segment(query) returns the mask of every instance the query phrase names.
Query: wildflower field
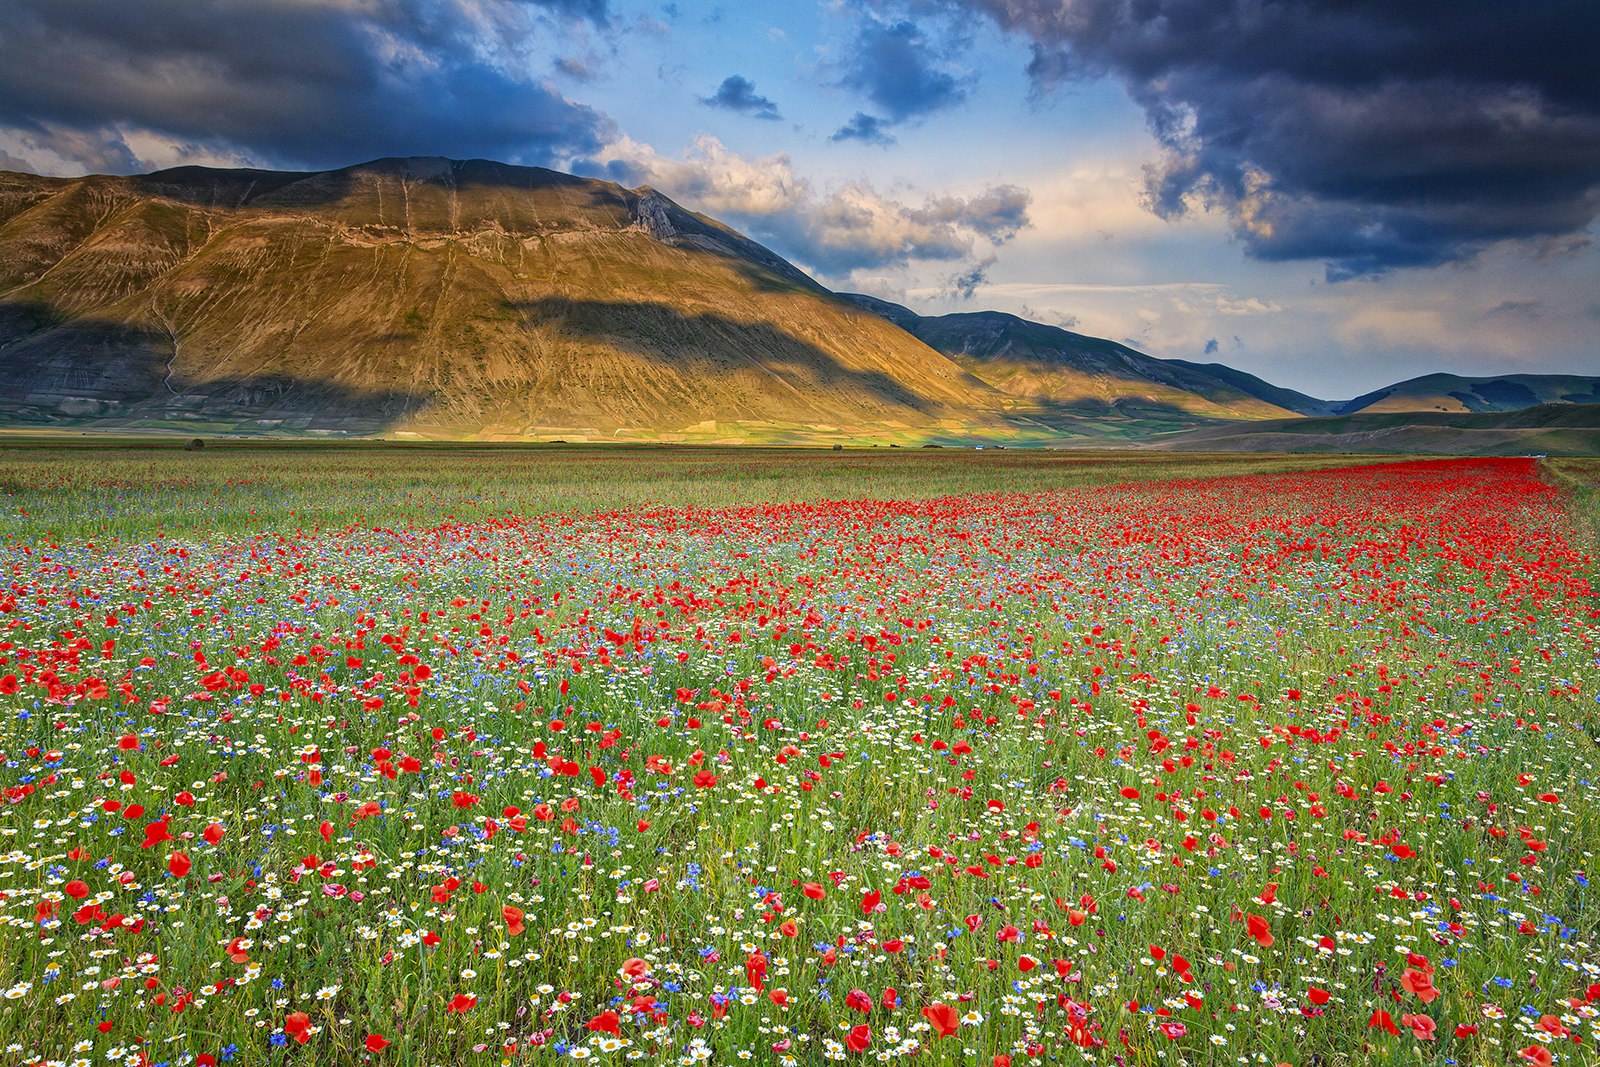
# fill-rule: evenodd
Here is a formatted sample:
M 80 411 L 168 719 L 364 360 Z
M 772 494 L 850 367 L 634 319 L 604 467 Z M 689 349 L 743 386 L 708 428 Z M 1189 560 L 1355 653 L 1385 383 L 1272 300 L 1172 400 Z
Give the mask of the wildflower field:
M 383 458 L 198 457 L 96 461 L 53 454 L 0 461 L 0 1064 L 532 1064 L 557 1062 L 1027 1064 L 1600 1064 L 1600 903 L 1591 884 L 1600 844 L 1600 615 L 1591 522 L 1573 509 L 1592 465 L 1556 479 L 1532 460 L 1143 459 L 949 455 L 663 459 L 660 470 L 566 457 L 507 474 L 521 459 L 440 455 L 386 475 Z

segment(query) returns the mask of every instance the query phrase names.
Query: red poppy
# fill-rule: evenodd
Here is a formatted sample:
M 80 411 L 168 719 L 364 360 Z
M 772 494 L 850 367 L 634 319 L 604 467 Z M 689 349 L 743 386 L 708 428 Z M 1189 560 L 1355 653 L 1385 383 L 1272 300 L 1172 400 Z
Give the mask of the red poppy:
M 921 1014 L 934 1028 L 939 1037 L 950 1037 L 956 1033 L 959 1023 L 959 1016 L 954 1008 L 941 1002 L 937 1002 L 921 1009 Z
M 1427 973 L 1413 967 L 1406 970 L 1402 975 L 1400 982 L 1403 989 L 1414 994 L 1425 1004 L 1430 1003 L 1440 995 L 1438 990 L 1433 986 L 1431 976 Z
M 749 955 L 745 963 L 747 979 L 758 993 L 764 991 L 767 971 L 767 959 L 764 954 L 757 952 Z
M 620 1017 L 616 1011 L 607 1010 L 585 1023 L 585 1028 L 591 1031 L 608 1033 L 614 1036 L 620 1036 Z
M 308 1014 L 301 1012 L 293 1012 L 286 1018 L 283 1027 L 285 1034 L 301 1044 L 306 1043 L 309 1039 L 310 1020 Z

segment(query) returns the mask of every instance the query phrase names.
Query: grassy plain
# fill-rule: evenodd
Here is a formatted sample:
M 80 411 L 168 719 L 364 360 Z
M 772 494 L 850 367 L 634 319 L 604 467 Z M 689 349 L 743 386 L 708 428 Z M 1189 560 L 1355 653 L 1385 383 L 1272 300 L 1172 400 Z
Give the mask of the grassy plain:
M 1254 1067 L 1576 1067 L 1593 1063 L 1600 1022 L 1600 914 L 1589 885 L 1600 850 L 1600 619 L 1578 514 L 1594 514 L 1600 463 L 1505 460 L 1354 464 L 1347 458 L 1039 452 L 220 446 L 159 448 L 13 449 L 1 454 L 0 670 L 0 1065 L 483 1067 L 564 1062 L 815 1065 L 903 1060 L 921 1067 Z
M 268 530 L 429 525 L 561 512 L 581 514 L 629 508 L 710 508 L 810 500 L 917 500 L 957 494 L 1043 491 L 1168 478 L 1306 470 L 1363 461 L 1348 457 L 974 449 L 821 449 L 642 446 L 504 446 L 213 442 L 200 452 L 183 452 L 180 441 L 130 438 L 113 444 L 68 445 L 45 438 L 21 439 L 0 450 L 0 506 L 12 538 L 215 538 Z

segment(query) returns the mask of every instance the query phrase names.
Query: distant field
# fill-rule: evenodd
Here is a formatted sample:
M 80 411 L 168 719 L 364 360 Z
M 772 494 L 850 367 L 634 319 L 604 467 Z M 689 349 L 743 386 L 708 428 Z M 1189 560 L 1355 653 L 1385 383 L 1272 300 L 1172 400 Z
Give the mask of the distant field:
M 179 441 L 135 441 L 112 447 L 35 440 L 0 449 L 0 510 L 8 537 L 205 538 L 266 530 L 428 525 L 557 512 L 581 513 L 643 507 L 722 507 L 773 502 L 861 499 L 910 500 L 971 493 L 1030 492 L 1189 476 L 1282 472 L 1351 464 L 1351 457 L 968 449 L 785 449 L 594 446 L 490 446 L 355 444 L 212 444 L 199 452 L 184 452 Z
M 1593 543 L 1600 543 L 1600 458 L 1559 458 L 1545 460 L 1541 466 L 1547 481 L 1561 489 L 1567 496 L 1568 510 Z
M 1219 423 L 1150 441 L 1155 448 L 1204 451 L 1377 452 L 1420 455 L 1503 455 L 1594 456 L 1600 453 L 1600 404 L 1552 403 L 1518 410 L 1465 412 L 1445 411 L 1361 411 L 1346 415 L 1283 420 Z

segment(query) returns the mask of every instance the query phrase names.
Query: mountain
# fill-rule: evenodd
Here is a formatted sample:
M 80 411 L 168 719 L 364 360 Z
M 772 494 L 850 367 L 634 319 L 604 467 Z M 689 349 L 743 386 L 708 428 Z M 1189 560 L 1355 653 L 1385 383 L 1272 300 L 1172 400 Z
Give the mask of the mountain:
M 1190 451 L 1530 455 L 1600 455 L 1600 405 L 1564 402 L 1503 411 L 1471 412 L 1359 411 L 1348 415 L 1216 424 L 1164 437 L 1152 447 Z
M 769 249 L 653 190 L 487 161 L 412 157 L 319 172 L 184 167 L 143 175 L 62 179 L 0 171 L 0 425 L 194 433 L 375 434 L 437 438 L 697 441 L 1066 442 L 1120 444 L 1174 435 L 1254 447 L 1268 421 L 1350 413 L 1474 412 L 1600 401 L 1600 377 L 1522 375 L 1478 379 L 1432 374 L 1336 405 L 1222 365 L 1157 359 L 1124 345 L 993 311 L 929 316 L 868 296 L 832 293 Z
M 993 311 L 926 316 L 877 297 L 846 293 L 842 297 L 897 324 L 1002 392 L 1100 422 L 1129 421 L 1129 438 L 1148 438 L 1174 430 L 1173 447 L 1200 447 L 1195 442 L 1211 442 L 1214 447 L 1257 447 L 1267 434 L 1291 434 L 1277 443 L 1287 449 L 1315 440 L 1339 440 L 1353 449 L 1364 441 L 1392 438 L 1407 419 L 1380 420 L 1356 426 L 1327 421 L 1330 417 L 1355 414 L 1513 413 L 1534 410 L 1534 421 L 1416 419 L 1418 451 L 1438 451 L 1440 435 L 1460 430 L 1462 447 L 1522 450 L 1521 439 L 1545 431 L 1554 419 L 1573 441 L 1586 440 L 1592 414 L 1565 412 L 1564 407 L 1600 404 L 1600 376 L 1524 374 L 1474 378 L 1441 373 L 1403 381 L 1346 402 L 1327 401 L 1275 385 L 1224 364 L 1158 359 L 1117 343 Z M 1308 418 L 1293 425 L 1277 421 L 1291 414 Z M 1547 451 L 1573 451 L 1559 442 Z
M 1446 373 L 1436 373 L 1399 382 L 1335 406 L 1335 414 L 1362 412 L 1493 412 L 1514 411 L 1546 404 L 1600 404 L 1600 376 L 1518 374 L 1490 377 L 1464 377 Z
M 1147 431 L 1190 427 L 1203 420 L 1275 418 L 1300 413 L 1324 413 L 1324 402 L 1270 384 L 1251 375 L 1225 367 L 1158 359 L 1118 343 L 992 311 L 922 316 L 903 306 L 869 296 L 845 293 L 843 298 L 892 322 L 952 359 L 978 378 L 1011 396 L 1036 403 L 1060 414 L 1103 422 L 1129 421 Z
M 1251 396 L 1290 411 L 1307 416 L 1336 415 L 1338 405 L 1334 402 L 1318 399 L 1297 391 L 1273 385 L 1256 376 L 1219 363 L 1198 364 L 1189 361 L 1174 359 L 1167 362 L 1205 373 Z
M 1001 394 L 891 323 L 860 313 L 766 248 L 648 188 L 634 190 L 547 170 L 473 161 L 405 157 L 315 173 L 185 167 L 141 176 L 62 179 L 0 172 L 0 418 L 14 424 L 269 432 L 390 433 L 482 438 L 789 439 L 851 431 L 893 436 L 1012 430 Z

